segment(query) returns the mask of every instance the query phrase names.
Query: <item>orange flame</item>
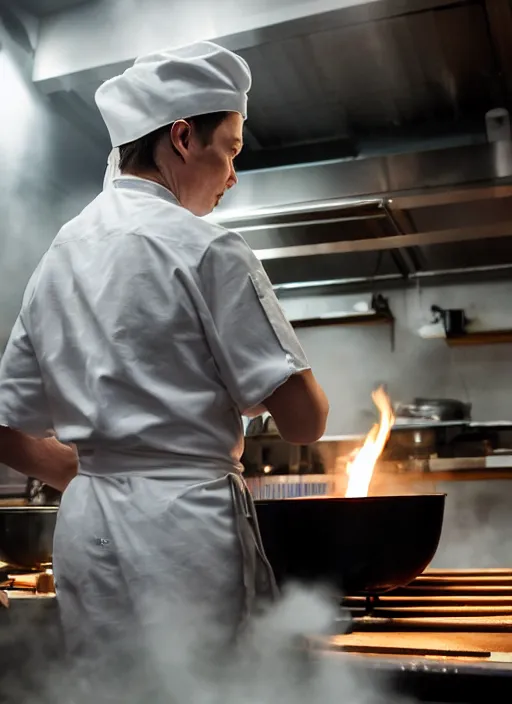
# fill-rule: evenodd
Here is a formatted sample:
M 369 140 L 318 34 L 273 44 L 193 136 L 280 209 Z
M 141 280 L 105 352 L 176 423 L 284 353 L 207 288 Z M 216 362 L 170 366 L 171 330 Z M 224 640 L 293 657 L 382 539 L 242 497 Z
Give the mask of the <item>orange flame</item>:
M 372 394 L 372 399 L 380 413 L 380 422 L 374 425 L 366 437 L 363 445 L 354 458 L 347 466 L 348 482 L 345 497 L 350 498 L 367 496 L 376 463 L 384 448 L 389 436 L 391 428 L 395 419 L 390 400 L 383 388 L 379 387 Z

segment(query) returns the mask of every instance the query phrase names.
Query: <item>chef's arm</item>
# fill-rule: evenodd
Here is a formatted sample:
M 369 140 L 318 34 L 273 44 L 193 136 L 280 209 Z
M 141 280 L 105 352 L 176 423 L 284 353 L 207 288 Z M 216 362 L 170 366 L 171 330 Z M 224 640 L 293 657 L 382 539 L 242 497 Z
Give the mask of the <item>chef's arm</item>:
M 283 439 L 292 444 L 309 444 L 315 442 L 324 434 L 329 410 L 329 403 L 323 390 L 316 380 L 310 369 L 293 375 L 262 403 L 272 416 Z
M 72 447 L 62 444 L 55 437 L 41 438 L 36 438 L 5 426 L 0 426 L 0 462 L 25 475 L 36 479 L 62 492 L 77 473 L 78 463 L 76 451 Z

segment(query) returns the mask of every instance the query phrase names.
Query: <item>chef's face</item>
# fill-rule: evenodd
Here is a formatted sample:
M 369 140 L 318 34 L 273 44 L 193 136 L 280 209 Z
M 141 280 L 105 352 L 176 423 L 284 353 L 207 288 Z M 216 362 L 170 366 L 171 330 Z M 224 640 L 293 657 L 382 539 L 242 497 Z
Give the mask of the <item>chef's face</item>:
M 198 216 L 207 215 L 218 205 L 223 195 L 238 182 L 234 166 L 234 160 L 241 151 L 243 144 L 243 117 L 237 113 L 230 113 L 215 130 L 207 145 L 194 130 L 193 125 L 185 127 L 185 132 L 178 136 L 180 140 L 180 151 L 182 159 L 182 177 L 178 196 L 182 205 Z M 173 139 L 175 146 L 177 140 Z

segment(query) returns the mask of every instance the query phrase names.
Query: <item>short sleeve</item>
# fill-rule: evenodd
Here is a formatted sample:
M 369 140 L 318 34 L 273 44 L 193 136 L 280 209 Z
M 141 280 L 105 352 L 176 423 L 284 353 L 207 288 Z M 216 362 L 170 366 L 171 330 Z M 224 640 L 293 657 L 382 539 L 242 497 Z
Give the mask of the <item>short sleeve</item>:
M 199 268 L 200 283 L 206 304 L 207 313 L 203 322 L 209 345 L 221 378 L 241 413 L 259 405 L 293 374 L 309 369 L 307 359 L 291 325 L 284 315 L 270 282 L 261 264 L 243 238 L 235 233 L 227 231 L 212 241 L 202 258 Z
M 38 362 L 28 334 L 20 314 L 13 328 L 4 353 L 0 360 L 0 425 L 8 426 L 35 435 L 44 435 L 47 428 L 52 427 L 42 380 Z

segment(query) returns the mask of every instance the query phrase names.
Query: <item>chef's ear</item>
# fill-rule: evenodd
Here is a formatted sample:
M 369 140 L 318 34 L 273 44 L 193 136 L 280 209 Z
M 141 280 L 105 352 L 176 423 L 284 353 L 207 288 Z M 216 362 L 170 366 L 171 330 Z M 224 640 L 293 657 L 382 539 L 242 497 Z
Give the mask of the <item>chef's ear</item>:
M 171 143 L 174 152 L 175 152 L 185 163 L 189 148 L 191 136 L 191 125 L 185 120 L 176 120 L 171 127 L 170 133 Z

